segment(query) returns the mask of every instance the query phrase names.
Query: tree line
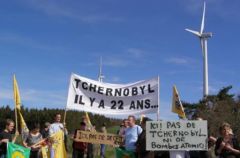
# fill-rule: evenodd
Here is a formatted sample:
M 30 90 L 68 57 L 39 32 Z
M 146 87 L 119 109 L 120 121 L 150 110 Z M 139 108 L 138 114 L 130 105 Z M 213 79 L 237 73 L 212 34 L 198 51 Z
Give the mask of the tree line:
M 232 90 L 232 86 L 227 86 L 220 89 L 218 93 L 214 95 L 210 95 L 205 98 L 200 100 L 196 103 L 191 103 L 184 101 L 182 101 L 188 119 L 194 119 L 195 116 L 200 116 L 204 119 L 208 121 L 208 126 L 209 134 L 217 137 L 219 132 L 218 128 L 220 127 L 221 123 L 226 122 L 230 123 L 232 127 L 234 133 L 239 139 L 240 137 L 240 96 L 236 96 L 228 91 Z M 44 109 L 29 108 L 22 106 L 21 109 L 22 114 L 29 129 L 35 124 L 33 123 L 39 123 L 42 128 L 45 122 L 53 122 L 54 115 L 57 113 L 61 114 L 63 120 L 64 113 L 64 109 L 54 109 L 42 108 Z M 116 126 L 120 125 L 121 121 L 120 119 L 108 118 L 102 115 L 94 114 L 89 113 L 89 116 L 92 123 L 96 125 L 97 131 L 101 127 L 104 122 L 107 127 Z M 85 114 L 84 112 L 74 111 L 67 111 L 66 124 L 67 128 L 71 133 L 75 129 L 79 127 L 82 118 Z M 15 120 L 15 116 L 14 109 L 11 109 L 9 105 L 0 107 L 0 131 L 4 129 L 5 124 L 5 120 L 8 118 Z
M 54 116 L 56 113 L 60 113 L 62 117 L 62 121 L 63 120 L 64 114 L 64 109 L 54 109 L 42 108 L 44 109 L 29 108 L 22 106 L 21 108 L 21 112 L 27 125 L 29 129 L 31 129 L 35 123 L 39 123 L 43 129 L 45 121 L 46 122 L 50 122 L 51 124 L 54 120 Z M 80 122 L 82 121 L 82 117 L 85 116 L 85 112 L 73 111 L 67 111 L 66 121 L 66 125 L 67 129 L 72 133 L 75 129 L 80 127 Z M 106 127 L 119 125 L 122 121 L 119 119 L 112 118 L 108 118 L 102 115 L 88 113 L 89 117 L 90 117 L 91 123 L 96 125 L 96 129 L 100 129 L 103 123 L 106 124 Z M 0 109 L 0 131 L 4 129 L 5 127 L 5 120 L 11 118 L 9 119 L 15 120 L 15 114 L 14 109 L 11 109 L 9 105 L 5 105 L 7 106 L 1 106 Z

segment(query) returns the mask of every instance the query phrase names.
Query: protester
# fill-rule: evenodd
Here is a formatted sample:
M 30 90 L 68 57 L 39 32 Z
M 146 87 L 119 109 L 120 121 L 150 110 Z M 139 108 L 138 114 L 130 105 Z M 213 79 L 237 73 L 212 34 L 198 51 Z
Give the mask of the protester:
M 19 134 L 17 130 L 13 139 L 12 137 L 12 133 L 14 128 L 14 121 L 10 119 L 7 119 L 5 124 L 5 128 L 0 134 L 0 158 L 6 158 L 7 148 L 7 142 L 15 142 L 16 139 Z
M 138 154 L 138 158 L 154 158 L 154 152 L 152 151 L 147 151 L 146 148 L 146 121 L 150 121 L 152 120 L 147 117 L 143 117 L 142 121 L 141 122 L 141 128 L 143 129 L 142 133 L 138 136 L 138 139 L 136 143 L 136 149 L 138 150 L 136 150 Z
M 95 145 L 92 143 L 88 143 L 87 148 L 87 158 L 95 158 L 96 153 L 95 152 L 95 147 L 94 149 Z M 96 132 L 95 125 L 94 123 L 90 128 L 89 126 L 87 130 L 91 132 Z
M 55 133 L 59 131 L 60 130 L 64 130 L 62 131 L 66 132 L 66 130 L 61 122 L 61 114 L 57 113 L 56 115 L 55 113 L 54 121 L 55 122 L 51 124 L 49 128 L 49 132 L 50 136 Z
M 129 127 L 125 129 L 125 146 L 126 150 L 128 150 L 134 152 L 137 158 L 136 148 L 136 144 L 138 137 L 142 132 L 142 128 L 138 125 L 134 124 L 136 123 L 136 120 L 134 116 L 133 115 L 129 115 L 131 116 L 128 116 L 128 121 Z
M 100 156 L 101 158 L 105 158 L 105 153 L 106 145 L 104 144 L 100 144 Z M 103 123 L 100 131 L 102 133 L 107 134 L 106 126 L 105 123 Z
M 63 125 L 61 122 L 61 114 L 57 113 L 56 115 L 55 113 L 54 121 L 55 122 L 51 124 L 49 128 L 49 135 L 51 136 L 56 133 L 60 131 L 61 130 L 63 131 L 66 136 L 67 134 L 67 130 Z M 52 158 L 56 158 L 54 157 L 55 153 L 54 151 L 57 149 L 54 149 L 54 146 L 55 140 L 52 140 L 50 148 L 50 157 Z
M 74 134 L 72 148 L 73 146 L 72 158 L 84 158 L 84 155 L 87 150 L 87 143 L 79 141 L 80 140 L 76 139 L 77 130 L 87 131 L 86 130 L 86 124 L 85 122 L 81 122 L 80 125 L 80 129 L 76 129 Z
M 93 144 L 93 153 L 92 151 L 93 155 L 93 158 L 96 158 L 99 154 L 99 148 L 100 148 L 99 144 Z M 98 132 L 96 130 L 96 126 L 97 125 L 93 124 L 91 130 L 93 132 Z
M 47 138 L 49 135 L 49 131 L 50 123 L 49 122 L 45 122 L 44 127 L 45 128 L 41 130 L 41 133 L 43 138 Z
M 220 126 L 219 131 L 219 132 L 221 136 L 217 139 L 215 149 L 215 154 L 220 158 L 237 158 L 240 154 L 240 149 L 239 144 L 236 138 L 234 137 L 232 131 L 231 133 L 231 129 L 230 124 L 226 123 L 224 123 Z
M 128 127 L 128 120 L 126 119 L 124 119 L 121 124 L 120 127 L 120 128 L 117 134 L 121 136 L 124 136 L 125 132 L 124 134 L 125 129 Z
M 214 152 L 215 148 L 215 144 L 217 139 L 212 135 L 214 134 L 209 134 L 208 137 L 208 158 L 215 158 L 216 157 Z
M 120 128 L 117 132 L 117 134 L 123 137 L 123 140 L 125 136 L 124 136 L 125 134 L 125 130 L 128 126 L 128 119 L 124 119 L 120 125 Z M 125 149 L 124 144 L 124 142 L 121 142 L 123 143 L 119 145 L 119 148 L 124 149 Z
M 39 153 L 41 146 L 41 144 L 36 144 L 42 140 L 42 136 L 40 132 L 39 133 L 40 129 L 40 125 L 35 123 L 33 128 L 30 132 L 26 139 L 27 140 L 23 140 L 23 145 L 26 147 L 31 149 L 30 158 L 40 158 L 40 151 Z

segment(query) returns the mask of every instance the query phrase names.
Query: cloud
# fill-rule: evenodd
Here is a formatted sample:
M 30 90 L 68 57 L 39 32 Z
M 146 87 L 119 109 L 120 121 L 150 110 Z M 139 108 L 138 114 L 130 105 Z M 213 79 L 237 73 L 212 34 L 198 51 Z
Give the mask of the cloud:
M 214 13 L 216 17 L 219 17 L 225 20 L 230 20 L 235 21 L 239 18 L 236 17 L 240 17 L 239 10 L 239 1 L 231 1 L 231 3 L 227 2 L 229 1 L 221 0 L 209 0 L 207 1 L 206 2 L 206 16 L 208 17 L 209 12 Z M 201 16 L 199 18 L 199 21 L 202 15 L 203 5 L 203 1 L 189 0 L 184 0 L 180 3 L 183 4 L 184 9 L 189 13 L 193 15 L 197 15 Z
M 104 60 L 103 61 L 103 65 L 107 66 L 118 67 L 125 67 L 129 65 L 131 63 L 126 59 L 120 58 L 116 58 L 110 57 L 112 58 L 107 58 Z
M 98 65 L 99 67 L 99 62 L 99 57 L 102 57 L 102 62 L 103 66 L 116 67 L 120 67 L 135 66 L 135 64 L 140 62 L 143 63 L 149 63 L 149 60 L 147 59 L 146 52 L 145 50 L 137 48 L 127 48 L 123 50 L 120 51 L 122 52 L 107 52 L 109 51 L 102 52 L 98 52 L 90 53 L 88 54 L 93 54 L 94 58 L 98 58 L 97 60 L 98 60 L 97 62 L 88 62 L 83 64 L 86 66 L 94 66 Z M 101 55 L 103 54 L 107 54 L 109 55 L 105 57 Z M 140 66 L 138 65 L 137 65 L 138 67 Z M 149 52 L 148 54 L 150 54 Z
M 1 100 L 6 99 L 13 99 L 13 91 L 11 90 L 5 89 L 1 89 L 0 94 L 0 98 Z
M 115 76 L 110 79 L 114 82 L 119 82 L 121 80 L 120 77 L 116 76 Z
M 165 59 L 166 64 L 167 63 L 179 65 L 185 65 L 190 63 L 189 59 L 186 58 L 174 57 L 172 58 Z
M 201 8 L 203 7 L 203 3 L 199 3 L 203 1 L 189 0 L 183 0 L 185 1 L 180 1 L 184 3 L 184 6 L 185 10 L 192 14 L 200 13 Z
M 116 76 L 112 76 L 114 77 L 111 77 L 110 81 L 112 82 L 116 82 L 114 83 L 119 82 L 122 80 L 118 77 Z
M 108 67 L 124 67 L 129 66 L 130 62 L 129 60 L 122 58 L 124 57 L 111 56 L 111 57 L 109 56 L 105 58 L 103 58 L 102 63 L 103 67 L 107 66 Z M 92 67 L 97 67 L 95 66 L 99 67 L 99 62 L 85 62 L 87 63 L 82 63 L 83 66 Z
M 22 104 L 26 106 L 27 107 L 31 107 L 36 106 L 34 107 L 41 105 L 41 106 L 45 106 L 53 108 L 64 108 L 64 106 L 66 102 L 66 93 L 65 91 L 49 90 L 41 90 L 27 89 L 23 89 L 20 91 L 21 101 L 22 99 Z M 14 104 L 13 99 L 13 91 L 5 88 L 6 89 L 1 89 L 0 94 L 0 99 L 4 101 L 7 104 Z M 11 101 L 11 103 L 8 102 Z
M 119 22 L 123 21 L 123 18 L 110 16 L 102 12 L 90 13 L 88 12 L 90 12 L 88 8 L 92 8 L 94 6 L 87 6 L 79 3 L 79 5 L 75 4 L 75 5 L 76 6 L 71 6 L 70 3 L 65 3 L 62 1 L 50 1 L 46 0 L 36 1 L 32 1 L 26 0 L 26 1 L 31 7 L 44 13 L 49 16 L 55 16 L 72 19 L 82 21 L 80 22 L 93 23 L 104 21 Z M 79 7 L 75 8 L 73 8 L 77 6 L 76 5 Z
M 15 44 L 27 47 L 36 48 L 34 49 L 51 50 L 61 50 L 61 48 L 60 47 L 52 46 L 40 43 L 33 39 L 28 37 L 17 34 L 11 33 L 0 33 L 0 41 L 6 43 Z
M 137 48 L 129 48 L 127 51 L 128 54 L 136 58 L 138 58 L 143 57 L 143 56 L 145 53 L 145 51 Z

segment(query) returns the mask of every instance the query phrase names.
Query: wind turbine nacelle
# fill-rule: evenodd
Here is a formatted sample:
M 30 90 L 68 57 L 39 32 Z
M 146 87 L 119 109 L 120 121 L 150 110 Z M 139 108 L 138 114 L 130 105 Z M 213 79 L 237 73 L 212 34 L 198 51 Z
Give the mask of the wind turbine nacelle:
M 203 33 L 201 34 L 201 38 L 208 38 L 212 37 L 212 33 L 210 32 L 206 32 L 208 33 Z

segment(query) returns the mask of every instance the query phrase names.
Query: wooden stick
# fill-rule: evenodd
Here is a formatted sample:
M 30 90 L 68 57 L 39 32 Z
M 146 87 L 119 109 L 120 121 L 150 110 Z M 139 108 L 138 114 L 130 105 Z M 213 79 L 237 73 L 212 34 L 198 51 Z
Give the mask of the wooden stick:
M 47 139 L 48 138 L 50 137 L 47 137 L 47 138 L 45 138 L 34 144 L 31 146 L 36 146 L 46 141 Z
M 66 124 L 66 121 L 67 109 L 65 108 L 64 117 L 63 122 L 64 128 Z
M 50 135 L 47 137 L 32 145 L 32 146 L 36 146 L 42 143 L 48 139 L 49 138 L 53 136 L 59 132 L 57 132 L 53 133 L 52 135 Z
M 20 131 L 18 129 L 18 125 L 17 112 L 18 108 L 17 110 L 16 106 L 15 104 L 15 120 L 16 128 L 16 132 Z

